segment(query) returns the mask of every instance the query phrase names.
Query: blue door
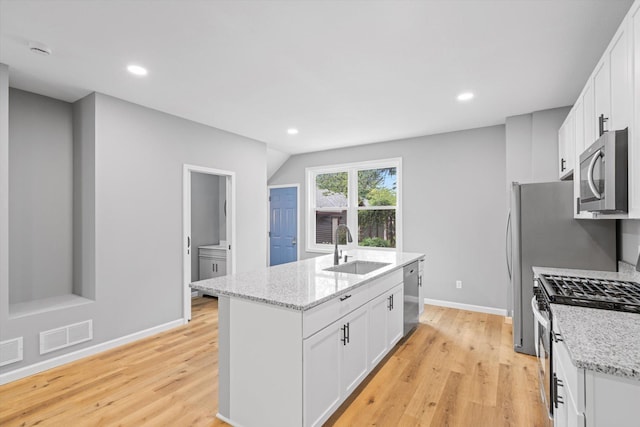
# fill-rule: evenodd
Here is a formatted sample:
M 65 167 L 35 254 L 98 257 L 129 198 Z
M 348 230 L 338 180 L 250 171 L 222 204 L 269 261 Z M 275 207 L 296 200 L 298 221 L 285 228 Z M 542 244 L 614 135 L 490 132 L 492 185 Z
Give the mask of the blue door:
M 296 187 L 289 187 L 287 188 L 274 188 L 270 190 L 270 265 L 272 266 L 290 262 L 297 260 L 297 191 Z

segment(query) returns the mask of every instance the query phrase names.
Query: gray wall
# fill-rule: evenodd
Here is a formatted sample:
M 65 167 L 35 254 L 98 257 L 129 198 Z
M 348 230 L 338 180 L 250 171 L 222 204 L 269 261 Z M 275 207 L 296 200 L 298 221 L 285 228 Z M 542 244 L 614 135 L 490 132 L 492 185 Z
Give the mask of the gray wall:
M 195 281 L 199 280 L 199 258 L 198 247 L 204 245 L 218 244 L 220 239 L 220 220 L 219 216 L 220 200 L 219 187 L 220 181 L 224 182 L 227 179 L 220 179 L 218 176 L 201 173 L 192 173 L 191 180 L 191 236 L 192 242 L 191 261 L 191 280 Z
M 558 130 L 568 114 L 571 107 L 562 107 L 553 109 L 535 112 L 506 118 L 506 175 L 507 191 L 510 191 L 510 183 L 515 182 L 526 183 L 555 181 L 559 180 L 558 159 Z
M 506 279 L 501 276 L 504 268 L 504 223 L 507 213 L 500 207 L 505 206 L 505 129 L 503 125 L 477 129 L 293 156 L 269 179 L 269 185 L 300 183 L 300 208 L 304 209 L 306 197 L 305 174 L 306 167 L 398 157 L 402 156 L 404 251 L 426 253 L 426 273 L 427 298 L 506 309 Z M 302 210 L 300 230 L 306 230 L 306 216 Z M 463 280 L 463 289 L 455 289 L 455 280 Z M 302 252 L 300 258 L 308 258 L 319 254 Z M 305 248 L 305 235 L 302 231 L 300 238 L 301 248 Z
M 11 88 L 9 92 L 9 242 L 9 301 L 15 303 L 73 293 L 73 133 L 72 104 Z
M 266 147 L 263 143 L 216 129 L 100 94 L 95 94 L 75 104 L 86 114 L 95 111 L 95 184 L 93 189 L 95 200 L 95 300 L 82 305 L 16 318 L 9 317 L 8 282 L 4 268 L 0 275 L 0 340 L 23 336 L 25 360 L 0 368 L 3 373 L 181 319 L 183 302 L 182 263 L 183 246 L 182 225 L 182 176 L 184 163 L 235 172 L 237 195 L 236 206 L 237 234 L 234 248 L 238 271 L 247 271 L 265 266 L 267 221 L 266 212 Z M 88 319 L 93 319 L 94 337 L 92 341 L 40 356 L 38 352 L 38 332 Z M 8 230 L 7 200 L 4 191 L 0 196 L 0 230 Z M 6 96 L 7 67 L 0 67 L 0 95 Z M 6 97 L 0 100 L 0 128 L 7 123 Z M 0 130 L 0 155 L 7 151 L 8 137 Z M 5 188 L 8 176 L 4 167 L 0 170 L 0 189 Z M 6 265 L 6 252 L 1 252 L 0 259 L 2 266 Z M 90 138 L 90 123 L 84 133 Z M 4 166 L 6 159 L 0 156 L 0 164 Z
M 620 220 L 619 234 L 618 237 L 619 251 L 618 255 L 619 259 L 628 263 L 635 265 L 638 259 L 640 248 L 640 220 L 633 220 Z

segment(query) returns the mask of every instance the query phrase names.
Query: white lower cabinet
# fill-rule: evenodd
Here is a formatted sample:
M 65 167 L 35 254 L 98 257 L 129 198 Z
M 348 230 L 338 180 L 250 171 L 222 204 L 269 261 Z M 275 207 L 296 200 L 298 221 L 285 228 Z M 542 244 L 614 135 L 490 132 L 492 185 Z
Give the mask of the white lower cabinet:
M 373 300 L 369 305 L 369 348 L 368 352 L 369 356 L 369 366 L 373 369 L 384 357 L 393 346 L 402 338 L 403 330 L 403 285 L 399 285 L 390 291 L 381 295 Z
M 331 416 L 402 337 L 404 320 L 403 269 L 399 268 L 376 278 L 359 287 L 305 311 L 301 311 L 234 297 L 220 297 L 219 302 L 219 417 L 233 425 L 272 427 L 320 426 Z
M 577 368 L 572 362 L 566 344 L 559 340 L 553 342 L 553 366 L 555 387 L 554 408 L 554 427 L 638 427 L 640 418 L 640 381 L 633 379 Z M 553 328 L 557 335 L 561 336 L 555 323 Z
M 360 306 L 307 338 L 303 340 L 303 418 L 305 426 L 321 426 L 350 395 L 403 336 L 403 296 L 402 269 L 392 274 L 371 283 L 370 288 L 374 294 L 383 291 L 380 295 L 366 301 Z M 318 318 L 323 316 L 323 307 L 318 307 L 317 311 L 309 313 L 309 319 L 315 325 Z M 362 300 L 361 292 L 353 294 L 347 301 Z
M 337 409 L 341 402 L 341 392 L 342 384 L 340 372 L 340 365 L 343 349 L 343 344 L 340 340 L 342 326 L 340 322 L 335 322 L 304 341 L 303 350 L 304 365 L 303 384 L 304 407 L 303 412 L 306 425 L 312 426 L 319 425 Z
M 366 376 L 369 371 L 368 367 L 367 348 L 368 338 L 367 334 L 368 330 L 368 311 L 366 305 L 346 316 L 340 323 L 342 323 L 340 341 L 342 344 L 341 376 L 342 384 L 341 390 L 344 397 L 349 396 Z

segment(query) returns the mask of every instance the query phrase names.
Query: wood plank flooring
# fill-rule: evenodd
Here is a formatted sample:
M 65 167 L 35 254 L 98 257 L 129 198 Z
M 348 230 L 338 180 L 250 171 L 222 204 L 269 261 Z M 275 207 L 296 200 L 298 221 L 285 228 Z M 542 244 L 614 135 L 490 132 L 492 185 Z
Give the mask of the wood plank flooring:
M 544 426 L 545 419 L 539 397 L 535 358 L 512 352 L 511 325 L 504 317 L 427 305 L 418 328 L 392 352 L 374 374 L 370 376 L 325 425 L 335 426 Z M 0 426 L 228 426 L 215 418 L 217 402 L 217 299 L 197 298 L 193 302 L 193 320 L 187 325 L 57 368 L 0 387 Z

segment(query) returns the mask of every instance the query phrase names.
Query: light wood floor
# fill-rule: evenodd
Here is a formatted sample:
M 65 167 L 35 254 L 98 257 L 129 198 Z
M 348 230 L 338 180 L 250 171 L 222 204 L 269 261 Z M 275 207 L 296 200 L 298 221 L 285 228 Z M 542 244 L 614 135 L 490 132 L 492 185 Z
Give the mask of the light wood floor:
M 544 417 L 539 397 L 535 358 L 513 353 L 511 341 L 511 326 L 504 317 L 431 306 L 427 306 L 420 325 L 359 388 L 326 425 L 336 426 L 543 426 Z M 193 301 L 193 319 L 188 325 L 36 375 L 0 387 L 0 426 L 173 426 L 227 426 L 215 418 L 217 397 L 217 299 L 198 298 Z

